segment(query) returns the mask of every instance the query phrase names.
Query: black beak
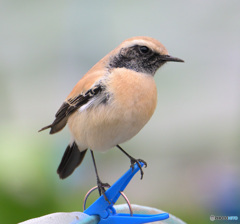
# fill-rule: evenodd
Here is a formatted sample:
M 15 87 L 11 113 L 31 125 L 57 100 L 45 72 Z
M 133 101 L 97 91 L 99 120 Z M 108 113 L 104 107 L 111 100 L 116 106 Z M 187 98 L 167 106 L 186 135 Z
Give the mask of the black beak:
M 185 61 L 176 57 L 173 57 L 169 55 L 161 55 L 160 58 L 160 60 L 164 61 L 168 62 L 167 61 L 179 62 L 183 62 Z

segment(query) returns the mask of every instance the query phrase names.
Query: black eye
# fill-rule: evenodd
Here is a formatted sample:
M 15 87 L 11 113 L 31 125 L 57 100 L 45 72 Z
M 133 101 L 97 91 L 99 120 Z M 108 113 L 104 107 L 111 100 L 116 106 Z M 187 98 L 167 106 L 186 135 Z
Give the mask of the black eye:
M 144 46 L 140 46 L 139 49 L 141 53 L 145 54 L 149 52 L 150 51 L 148 47 Z

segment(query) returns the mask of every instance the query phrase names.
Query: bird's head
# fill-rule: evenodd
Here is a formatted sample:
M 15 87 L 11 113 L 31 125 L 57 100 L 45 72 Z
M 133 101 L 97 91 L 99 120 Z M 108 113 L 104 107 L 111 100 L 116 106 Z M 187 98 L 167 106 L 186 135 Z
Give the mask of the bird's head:
M 109 62 L 109 66 L 111 69 L 118 68 L 125 68 L 133 70 L 137 72 L 145 73 L 147 74 L 154 75 L 157 70 L 164 64 L 169 61 L 178 62 L 184 62 L 183 60 L 169 55 L 167 50 L 160 42 L 155 39 L 148 37 L 135 37 L 128 39 L 123 42 L 114 50 L 110 54 Z

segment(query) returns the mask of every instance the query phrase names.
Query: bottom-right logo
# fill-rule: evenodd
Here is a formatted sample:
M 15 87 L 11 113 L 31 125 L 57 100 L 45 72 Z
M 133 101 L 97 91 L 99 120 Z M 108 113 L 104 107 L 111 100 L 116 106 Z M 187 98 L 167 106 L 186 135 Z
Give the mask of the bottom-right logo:
M 234 221 L 238 220 L 238 216 L 219 216 L 211 215 L 210 218 L 211 221 L 220 220 L 230 220 Z

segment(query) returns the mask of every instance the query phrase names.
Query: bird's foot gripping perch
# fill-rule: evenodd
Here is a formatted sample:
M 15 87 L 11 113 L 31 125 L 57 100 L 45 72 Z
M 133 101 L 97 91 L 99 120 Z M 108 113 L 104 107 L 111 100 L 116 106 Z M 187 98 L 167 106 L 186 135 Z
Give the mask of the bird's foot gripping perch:
M 169 213 L 163 213 L 155 215 L 137 214 L 133 214 L 117 213 L 114 207 L 113 207 L 116 202 L 121 194 L 124 190 L 132 178 L 140 169 L 137 163 L 133 167 L 133 169 L 131 168 L 120 178 L 105 192 L 105 196 L 109 199 L 106 201 L 103 195 L 98 198 L 93 204 L 84 211 L 85 214 L 91 215 L 95 215 L 99 216 L 100 220 L 98 224 L 139 224 L 157 221 L 163 220 L 169 218 Z M 138 162 L 141 167 L 146 164 L 142 162 L 138 161 Z
M 140 159 L 136 159 L 129 155 L 120 145 L 116 145 L 130 160 L 131 165 L 129 166 L 132 168 L 132 172 L 134 170 L 134 166 L 136 163 L 138 167 L 139 167 L 141 175 L 141 180 L 143 177 L 143 175 L 144 173 L 142 169 L 142 165 L 139 163 L 143 163 L 146 169 L 147 165 L 147 164 L 144 160 Z
M 106 192 L 105 188 L 109 188 L 111 186 L 107 183 L 103 183 L 99 180 L 101 179 L 97 179 L 97 186 L 99 193 L 100 197 L 102 194 L 107 202 L 108 201 L 110 203 L 108 200 L 108 198 L 106 196 L 105 192 Z
M 136 163 L 138 167 L 139 167 L 141 175 L 141 180 L 143 177 L 144 171 L 143 173 L 142 167 L 140 163 L 143 163 L 146 169 L 147 165 L 147 164 L 144 160 L 140 159 L 136 159 L 132 157 L 130 158 L 131 164 L 131 166 L 130 166 L 132 169 L 133 172 L 134 168 L 134 167 Z

